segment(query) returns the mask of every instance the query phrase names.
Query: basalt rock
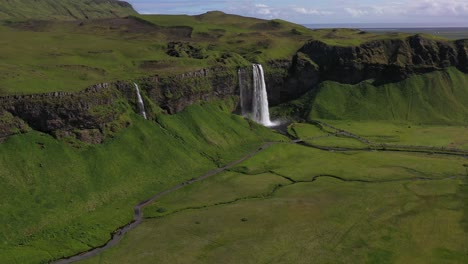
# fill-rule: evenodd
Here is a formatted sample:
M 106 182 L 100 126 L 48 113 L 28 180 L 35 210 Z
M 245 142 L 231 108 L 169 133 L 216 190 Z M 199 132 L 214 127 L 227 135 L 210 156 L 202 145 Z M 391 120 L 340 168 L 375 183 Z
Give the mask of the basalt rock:
M 57 92 L 33 95 L 12 96 L 0 97 L 0 110 L 7 116 L 11 116 L 10 120 L 22 120 L 14 122 L 9 122 L 0 130 L 7 131 L 20 131 L 22 122 L 33 129 L 39 131 L 55 135 L 62 135 L 64 131 L 72 132 L 80 130 L 96 130 L 102 132 L 106 125 L 117 119 L 120 114 L 117 107 L 111 107 L 116 104 L 119 97 L 118 91 L 111 84 L 105 83 L 92 86 L 84 91 L 76 93 Z M 19 126 L 19 130 L 13 128 Z
M 150 100 L 158 105 L 170 114 L 174 114 L 181 111 L 186 107 L 196 102 L 209 100 L 217 98 L 219 99 L 238 94 L 238 86 L 237 73 L 235 69 L 223 68 L 218 68 L 202 69 L 197 71 L 189 72 L 172 76 L 164 76 L 166 77 L 154 76 L 140 80 L 140 86 L 145 92 Z
M 462 41 L 455 42 L 443 41 L 425 38 L 419 35 L 415 35 L 404 39 L 388 39 L 372 41 L 356 46 L 333 46 L 317 40 L 309 41 L 299 50 L 293 61 L 292 76 L 301 85 L 306 85 L 310 88 L 322 81 L 329 80 L 344 83 L 353 84 L 372 79 L 377 85 L 392 82 L 397 82 L 405 79 L 414 74 L 426 73 L 450 67 L 457 67 L 461 70 L 466 72 L 467 48 L 466 42 Z M 303 80 L 304 69 L 307 73 L 309 80 Z M 306 66 L 309 60 L 316 68 L 312 70 L 310 66 Z

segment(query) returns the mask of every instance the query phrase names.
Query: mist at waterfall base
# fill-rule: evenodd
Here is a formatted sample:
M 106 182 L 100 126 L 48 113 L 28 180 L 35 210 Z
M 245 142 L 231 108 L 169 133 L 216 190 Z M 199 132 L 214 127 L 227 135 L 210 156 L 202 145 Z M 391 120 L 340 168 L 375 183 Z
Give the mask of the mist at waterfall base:
M 243 75 L 244 73 L 239 69 L 238 73 L 241 103 L 241 107 L 242 115 L 260 124 L 268 127 L 272 127 L 280 125 L 280 122 L 276 121 L 271 121 L 270 118 L 268 98 L 263 68 L 261 64 L 252 64 L 253 72 L 253 86 L 252 84 L 253 91 L 248 91 L 249 86 L 243 83 L 244 76 Z M 246 95 L 246 93 L 251 93 L 251 96 Z
M 137 96 L 137 101 L 139 109 L 140 114 L 146 119 L 147 119 L 147 115 L 145 109 L 144 102 L 141 95 L 139 88 L 139 87 L 135 82 L 134 84 Z

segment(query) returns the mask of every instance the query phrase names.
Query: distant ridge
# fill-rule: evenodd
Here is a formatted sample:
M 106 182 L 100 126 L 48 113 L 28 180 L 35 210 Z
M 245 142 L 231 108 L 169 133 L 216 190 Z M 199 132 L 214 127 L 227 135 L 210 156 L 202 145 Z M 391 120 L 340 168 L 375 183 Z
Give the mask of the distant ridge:
M 104 18 L 123 17 L 138 14 L 129 3 L 123 1 L 113 0 L 0 0 L 0 20 L 25 20 L 29 19 L 44 20 L 72 20 L 93 19 Z

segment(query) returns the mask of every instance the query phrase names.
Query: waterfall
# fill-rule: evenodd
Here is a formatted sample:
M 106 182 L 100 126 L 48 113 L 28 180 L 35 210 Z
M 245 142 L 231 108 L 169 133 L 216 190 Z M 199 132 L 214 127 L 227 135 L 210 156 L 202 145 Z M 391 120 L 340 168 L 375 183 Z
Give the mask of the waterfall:
M 243 83 L 243 73 L 241 69 L 239 67 L 238 72 L 238 78 L 240 94 L 240 100 L 241 112 L 242 116 L 246 116 L 246 110 L 244 106 L 246 100 L 245 97 L 245 93 L 244 88 L 245 90 Z
M 140 113 L 145 119 L 147 119 L 147 115 L 145 111 L 145 108 L 143 100 L 138 86 L 135 82 L 134 85 L 136 90 L 137 96 L 137 101 Z
M 254 87 L 252 103 L 252 119 L 256 122 L 265 126 L 273 126 L 277 124 L 271 122 L 270 118 L 268 102 L 268 98 L 267 94 L 266 87 L 262 65 L 258 64 L 253 64 L 253 81 Z

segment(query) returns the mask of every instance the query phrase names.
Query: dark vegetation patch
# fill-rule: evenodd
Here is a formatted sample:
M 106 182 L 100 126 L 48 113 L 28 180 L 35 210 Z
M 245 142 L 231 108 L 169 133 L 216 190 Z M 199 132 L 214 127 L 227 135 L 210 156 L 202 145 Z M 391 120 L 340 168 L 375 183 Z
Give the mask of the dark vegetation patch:
M 167 46 L 167 49 L 166 53 L 170 56 L 174 57 L 185 58 L 204 59 L 208 57 L 204 48 L 200 47 L 188 42 L 169 42 Z

